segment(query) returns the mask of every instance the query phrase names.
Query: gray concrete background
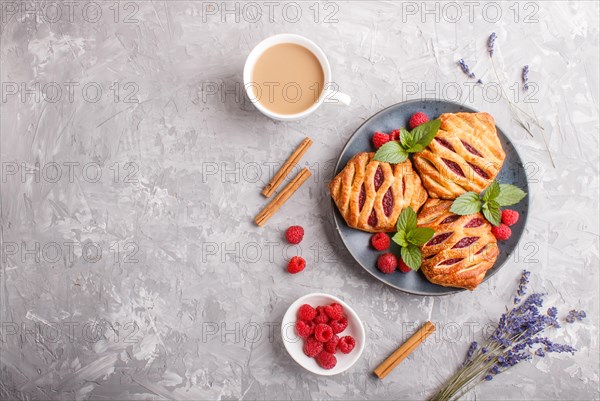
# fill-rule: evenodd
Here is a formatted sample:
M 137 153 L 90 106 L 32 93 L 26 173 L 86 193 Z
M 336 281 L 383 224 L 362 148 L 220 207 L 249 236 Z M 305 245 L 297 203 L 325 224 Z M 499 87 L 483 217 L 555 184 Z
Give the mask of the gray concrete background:
M 511 303 L 521 269 L 532 270 L 532 288 L 545 292 L 564 316 L 569 309 L 585 309 L 588 319 L 549 334 L 579 349 L 574 357 L 563 355 L 523 364 L 470 392 L 467 399 L 599 399 L 598 299 L 599 11 L 598 2 L 446 3 L 396 2 L 262 3 L 227 15 L 219 2 L 211 12 L 201 1 L 108 2 L 40 3 L 3 1 L 0 50 L 2 87 L 0 153 L 2 164 L 1 199 L 0 389 L 3 398 L 54 399 L 425 399 L 459 365 L 470 342 Z M 438 298 L 411 296 L 383 286 L 355 264 L 334 233 L 326 184 L 343 144 L 363 120 L 388 105 L 419 97 L 454 99 L 493 114 L 525 159 L 530 177 L 531 213 L 526 231 L 512 262 L 474 292 Z M 241 73 L 246 54 L 262 39 L 278 32 L 300 33 L 316 41 L 329 55 L 336 84 L 354 99 L 350 107 L 325 106 L 304 122 L 284 123 L 270 121 L 243 100 Z M 319 291 L 335 294 L 351 304 L 363 320 L 369 337 L 362 359 L 347 373 L 327 379 L 308 373 L 293 362 L 284 349 L 277 327 L 288 305 L 303 294 Z M 251 220 L 266 202 L 259 193 L 273 171 L 306 134 L 316 142 L 301 162 L 313 170 L 313 178 L 260 230 Z M 440 329 L 382 382 L 371 376 L 371 370 L 428 318 Z M 506 92 L 517 105 L 537 114 L 556 165 L 553 169 L 541 132 L 534 129 L 532 138 L 516 122 L 507 103 L 496 96 L 497 80 L 485 48 L 486 38 L 493 30 L 499 35 L 494 61 Z M 292 223 L 306 228 L 305 241 L 297 248 L 286 246 L 281 233 Z M 285 273 L 286 259 L 299 252 L 307 259 L 308 268 L 296 277 Z M 455 65 L 462 56 L 486 85 L 476 87 Z M 532 86 L 528 99 L 519 88 L 521 67 L 529 63 Z M 40 15 L 28 13 L 35 5 Z

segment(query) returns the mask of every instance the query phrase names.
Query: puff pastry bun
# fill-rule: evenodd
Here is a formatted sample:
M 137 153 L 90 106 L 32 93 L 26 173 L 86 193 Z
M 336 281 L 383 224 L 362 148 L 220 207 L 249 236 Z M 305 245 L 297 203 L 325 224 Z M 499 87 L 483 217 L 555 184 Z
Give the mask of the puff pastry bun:
M 499 253 L 496 239 L 491 232 L 491 224 L 479 213 L 466 216 L 460 216 L 450 212 L 452 201 L 429 198 L 418 215 L 418 227 L 430 227 L 436 231 L 433 238 L 421 247 L 423 261 L 420 268 L 430 282 L 438 285 L 463 288 L 473 290 L 483 281 L 486 273 L 494 264 Z
M 467 113 L 443 114 L 439 117 L 441 121 L 441 126 L 436 136 L 427 148 L 415 155 L 413 161 L 430 196 L 434 198 L 453 199 L 468 191 L 480 193 L 493 181 L 501 169 L 505 156 L 499 139 L 497 135 L 494 119 L 489 113 Z
M 427 194 L 418 175 L 413 169 L 409 160 L 399 164 L 391 165 L 387 163 L 373 160 L 375 153 L 371 152 L 363 152 L 355 155 L 344 168 L 329 184 L 330 193 L 341 214 L 349 227 L 369 232 L 390 232 L 395 231 L 395 226 L 398 218 L 403 209 L 410 205 L 416 213 L 427 199 Z

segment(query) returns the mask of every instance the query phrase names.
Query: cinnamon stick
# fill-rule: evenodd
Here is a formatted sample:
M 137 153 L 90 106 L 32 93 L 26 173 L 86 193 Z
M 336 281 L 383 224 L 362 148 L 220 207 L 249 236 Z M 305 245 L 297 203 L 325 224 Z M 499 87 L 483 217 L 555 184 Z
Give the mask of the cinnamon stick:
M 385 378 L 393 369 L 413 351 L 431 334 L 435 331 L 435 326 L 429 321 L 428 321 L 415 333 L 393 353 L 382 363 L 374 370 L 374 374 L 378 376 L 381 379 Z
M 305 166 L 297 176 L 286 185 L 282 191 L 277 194 L 275 198 L 256 216 L 255 223 L 259 226 L 263 226 L 266 222 L 296 191 L 312 174 Z
M 313 142 L 310 138 L 306 137 L 289 157 L 267 185 L 265 187 L 261 192 L 264 196 L 268 198 L 272 195 L 285 179 L 287 176 L 312 144 Z

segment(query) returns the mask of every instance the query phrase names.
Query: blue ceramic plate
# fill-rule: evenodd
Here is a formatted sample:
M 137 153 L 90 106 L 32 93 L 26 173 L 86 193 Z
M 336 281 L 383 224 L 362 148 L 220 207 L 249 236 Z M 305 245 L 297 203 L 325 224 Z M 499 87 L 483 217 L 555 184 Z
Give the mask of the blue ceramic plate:
M 461 104 L 440 100 L 416 100 L 396 104 L 381 111 L 370 118 L 358 128 L 349 140 L 342 151 L 336 166 L 336 175 L 343 169 L 351 157 L 357 153 L 367 151 L 374 151 L 371 141 L 372 134 L 377 131 L 389 132 L 400 127 L 407 127 L 410 116 L 417 111 L 425 112 L 430 118 L 437 117 L 443 113 L 474 112 L 477 111 Z M 379 280 L 395 288 L 411 294 L 422 295 L 446 295 L 465 290 L 457 288 L 445 287 L 430 283 L 421 272 L 410 272 L 405 274 L 398 272 L 387 275 L 380 272 L 376 266 L 376 260 L 380 253 L 372 249 L 369 245 L 372 234 L 349 228 L 332 201 L 333 215 L 337 230 L 343 242 L 353 257 L 362 267 Z M 499 182 L 513 184 L 529 193 L 526 172 L 522 162 L 516 150 L 501 129 L 497 126 L 497 131 L 506 156 L 502 169 L 497 178 Z M 499 243 L 500 253 L 494 266 L 487 273 L 485 281 L 493 275 L 507 262 L 513 251 L 517 246 L 525 227 L 529 205 L 529 196 L 510 208 L 519 211 L 521 218 L 512 228 L 512 235 L 510 239 Z M 392 242 L 391 252 L 399 256 L 399 247 Z

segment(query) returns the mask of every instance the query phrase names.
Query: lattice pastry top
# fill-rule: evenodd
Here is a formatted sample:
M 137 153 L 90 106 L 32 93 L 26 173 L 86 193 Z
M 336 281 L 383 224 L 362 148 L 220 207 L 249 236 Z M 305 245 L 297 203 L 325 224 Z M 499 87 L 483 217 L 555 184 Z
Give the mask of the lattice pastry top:
M 483 280 L 487 271 L 493 266 L 499 253 L 496 239 L 491 232 L 491 224 L 487 222 L 481 213 L 465 216 L 460 216 L 449 212 L 453 201 L 447 201 L 429 198 L 418 215 L 418 227 L 428 227 L 434 229 L 435 233 L 431 240 L 421 247 L 423 259 L 421 269 L 428 280 L 433 283 L 445 286 L 465 288 L 471 290 L 475 289 Z
M 505 158 L 505 154 L 497 134 L 493 117 L 487 113 L 457 113 L 455 114 L 442 114 L 439 118 L 441 122 L 441 126 L 436 136 L 426 149 L 416 154 L 413 160 L 416 167 L 431 198 L 454 199 L 466 192 L 471 191 L 481 193 L 494 180 L 501 168 Z
M 373 160 L 374 153 L 363 152 L 355 155 L 338 175 L 329 184 L 330 193 L 341 214 L 349 227 L 369 232 L 390 232 L 395 231 L 395 226 L 398 218 L 403 209 L 410 205 L 416 213 L 428 197 L 422 185 L 421 180 L 414 170 L 409 160 L 399 164 L 391 165 L 387 163 Z

